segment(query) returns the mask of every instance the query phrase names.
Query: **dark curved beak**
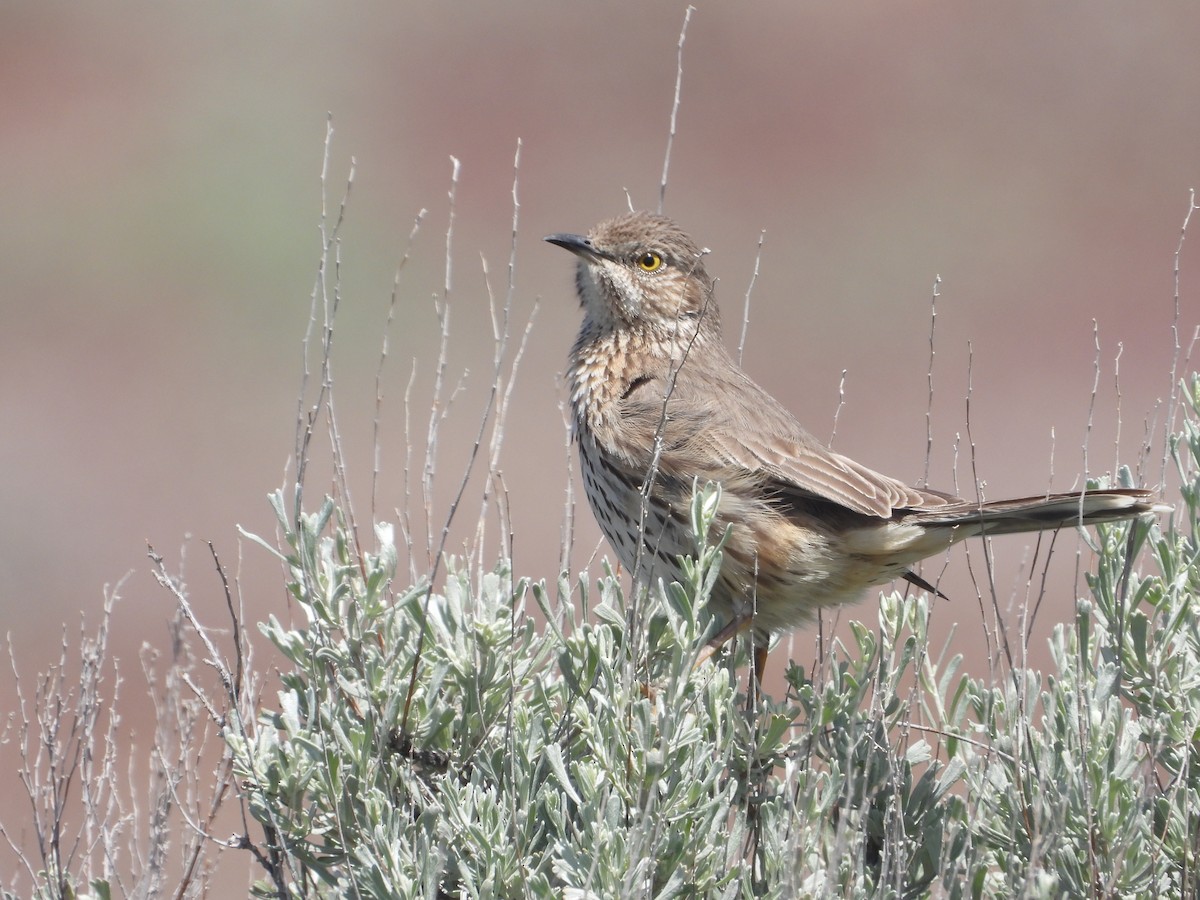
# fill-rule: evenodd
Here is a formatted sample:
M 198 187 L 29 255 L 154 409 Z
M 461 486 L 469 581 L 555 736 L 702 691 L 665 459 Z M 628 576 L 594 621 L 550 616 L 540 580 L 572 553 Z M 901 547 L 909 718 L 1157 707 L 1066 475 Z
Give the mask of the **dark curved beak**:
M 546 236 L 543 240 L 563 248 L 585 259 L 593 261 L 609 258 L 608 256 L 597 249 L 588 237 L 582 235 L 567 233 L 557 233 Z

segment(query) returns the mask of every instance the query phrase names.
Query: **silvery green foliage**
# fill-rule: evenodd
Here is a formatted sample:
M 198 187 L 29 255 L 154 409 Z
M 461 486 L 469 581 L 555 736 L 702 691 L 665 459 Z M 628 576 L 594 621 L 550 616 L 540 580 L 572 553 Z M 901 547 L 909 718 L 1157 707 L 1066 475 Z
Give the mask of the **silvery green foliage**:
M 543 586 L 513 581 L 506 566 L 474 575 L 452 563 L 443 587 L 393 590 L 395 552 L 388 527 L 376 529 L 377 552 L 356 558 L 330 504 L 289 531 L 283 497 L 273 499 L 287 539 L 292 594 L 306 621 L 290 628 L 273 618 L 261 629 L 290 662 L 280 693 L 251 738 L 231 737 L 253 813 L 281 852 L 275 876 L 297 894 L 371 896 L 561 896 L 568 887 L 607 895 L 737 895 L 740 847 L 729 835 L 738 782 L 727 774 L 738 730 L 744 728 L 729 671 L 709 666 L 703 677 L 689 677 L 703 629 L 692 599 L 714 571 L 719 550 L 705 550 L 693 570 L 695 583 L 644 597 L 638 621 L 650 623 L 639 638 L 649 655 L 649 670 L 633 665 L 623 596 L 614 578 L 603 579 L 589 620 L 578 620 L 569 603 L 555 605 Z M 539 627 L 524 606 L 532 596 L 547 623 Z
M 1185 393 L 1190 409 L 1182 431 L 1171 443 L 1185 505 L 1171 517 L 1177 525 L 1164 532 L 1156 525 L 1102 526 L 1086 536 L 1097 555 L 1097 570 L 1087 576 L 1092 597 L 1078 600 L 1074 621 L 1056 626 L 1049 643 L 1055 668 L 1045 675 L 1023 670 L 998 685 L 966 682 L 959 702 L 970 707 L 963 719 L 981 745 L 971 749 L 966 781 L 971 831 L 985 855 L 972 887 L 983 896 L 1195 896 L 1200 887 L 1195 868 L 1200 842 L 1200 763 L 1196 756 L 1200 724 L 1200 613 L 1193 602 L 1198 584 L 1200 469 L 1200 379 L 1194 378 Z M 1157 573 L 1139 577 L 1130 561 L 1136 558 L 1155 565 Z M 1123 470 L 1120 482 L 1130 484 L 1130 474 Z
M 928 642 L 929 599 L 922 595 L 882 597 L 876 626 L 854 624 L 849 642 L 833 642 L 815 678 L 793 667 L 784 698 L 747 697 L 744 658 L 696 663 L 708 629 L 703 600 L 720 565 L 720 546 L 699 546 L 682 584 L 657 585 L 628 597 L 611 574 L 592 584 L 561 578 L 554 589 L 513 578 L 506 564 L 482 572 L 451 562 L 443 583 L 397 587 L 391 528 L 377 527 L 375 552 L 356 554 L 331 502 L 292 529 L 282 496 L 275 496 L 300 624 L 265 623 L 262 631 L 288 660 L 279 693 L 254 728 L 230 736 L 254 817 L 265 828 L 263 893 L 284 886 L 294 896 L 421 897 L 898 897 L 1123 896 L 1195 893 L 1200 771 L 1193 754 L 1200 721 L 1200 628 L 1190 602 L 1196 583 L 1197 531 L 1161 533 L 1157 526 L 1103 526 L 1093 536 L 1099 564 L 1073 621 L 1054 629 L 1051 672 L 1018 670 L 993 683 L 961 675 L 959 657 L 931 652 Z M 1200 495 L 1199 388 L 1193 383 L 1193 415 L 1175 447 L 1191 524 Z M 719 493 L 707 485 L 697 491 L 692 511 L 695 533 L 707 535 Z M 1125 563 L 1144 547 L 1159 573 L 1139 578 Z

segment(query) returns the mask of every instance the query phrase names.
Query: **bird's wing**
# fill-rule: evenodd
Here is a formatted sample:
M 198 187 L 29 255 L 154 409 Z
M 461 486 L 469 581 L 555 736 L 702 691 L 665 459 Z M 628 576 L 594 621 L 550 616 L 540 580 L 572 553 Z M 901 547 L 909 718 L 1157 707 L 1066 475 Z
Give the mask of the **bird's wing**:
M 752 472 L 761 473 L 785 490 L 830 501 L 862 514 L 888 518 L 897 510 L 945 505 L 949 499 L 939 494 L 910 487 L 829 450 L 817 442 L 793 435 L 766 435 L 746 430 L 730 430 L 717 427 L 711 433 L 711 442 L 729 462 Z
M 725 463 L 772 482 L 780 491 L 830 501 L 860 514 L 889 518 L 896 510 L 938 507 L 962 503 L 956 498 L 936 492 L 913 488 L 830 450 L 800 426 L 793 416 L 765 391 L 730 363 L 728 370 L 707 373 L 705 393 L 711 397 L 714 381 L 720 382 L 717 393 L 719 402 L 706 405 L 705 420 L 692 423 L 696 440 L 712 449 Z M 689 378 L 678 378 L 675 389 L 682 394 L 702 387 Z

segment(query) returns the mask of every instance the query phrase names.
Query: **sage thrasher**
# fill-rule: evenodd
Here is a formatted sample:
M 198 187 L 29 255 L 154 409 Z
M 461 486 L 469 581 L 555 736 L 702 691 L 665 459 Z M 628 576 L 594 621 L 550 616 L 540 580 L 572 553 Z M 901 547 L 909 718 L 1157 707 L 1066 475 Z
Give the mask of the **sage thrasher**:
M 689 511 L 695 486 L 715 481 L 722 490 L 711 537 L 719 537 L 731 526 L 710 608 L 723 625 L 714 646 L 742 631 L 752 629 L 759 678 L 771 635 L 810 621 L 820 609 L 859 600 L 868 588 L 902 578 L 934 593 L 936 589 L 909 569 L 911 565 L 971 536 L 1038 531 L 1136 518 L 1161 510 L 1145 490 L 1111 489 L 982 502 L 901 483 L 826 448 L 733 362 L 722 341 L 719 313 L 700 247 L 669 218 L 638 211 L 599 224 L 588 235 L 552 234 L 545 239 L 579 256 L 576 283 L 584 320 L 570 355 L 568 377 L 574 429 L 588 501 L 606 538 L 639 584 L 682 579 L 678 557 L 696 552 Z

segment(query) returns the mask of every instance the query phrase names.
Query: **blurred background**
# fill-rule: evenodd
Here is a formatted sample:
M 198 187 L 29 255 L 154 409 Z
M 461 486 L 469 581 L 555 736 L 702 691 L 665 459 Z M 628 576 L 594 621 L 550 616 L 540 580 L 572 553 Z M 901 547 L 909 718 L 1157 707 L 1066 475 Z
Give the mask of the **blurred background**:
M 382 383 L 376 516 L 394 521 L 405 502 L 405 391 L 410 391 L 418 479 L 436 363 L 453 155 L 461 164 L 455 201 L 446 392 L 462 384 L 442 429 L 433 516 L 439 528 L 462 473 L 491 381 L 493 351 L 487 285 L 504 298 L 512 240 L 514 155 L 521 140 L 513 308 L 516 332 L 539 305 L 515 384 L 500 459 L 511 514 L 516 574 L 552 580 L 557 573 L 569 475 L 560 378 L 578 323 L 570 257 L 540 239 L 551 231 L 581 231 L 628 206 L 657 207 L 685 4 L 525 2 L 94 4 L 16 0 L 0 13 L 0 624 L 27 689 L 84 621 L 94 629 L 105 588 L 122 580 L 111 642 L 125 679 L 122 733 L 146 746 L 149 710 L 137 660 L 142 645 L 162 646 L 173 607 L 145 559 L 148 540 L 187 581 L 199 615 L 220 626 L 224 600 L 203 541 L 211 541 L 239 583 L 252 622 L 286 609 L 278 568 L 235 529 L 274 535 L 266 493 L 290 479 L 305 332 L 319 257 L 324 136 L 333 115 L 327 202 L 336 207 L 354 158 L 354 181 L 341 238 L 341 297 L 333 364 L 340 423 L 359 517 L 370 517 L 377 376 L 394 278 L 419 211 L 427 210 L 401 274 Z M 1158 484 L 1174 349 L 1174 256 L 1200 166 L 1200 6 L 927 2 L 887 6 L 778 2 L 698 5 L 686 37 L 682 94 L 665 208 L 707 248 L 732 347 L 764 232 L 745 348 L 745 368 L 821 438 L 850 456 L 913 483 L 927 476 L 931 486 L 994 498 L 1076 487 L 1079 477 L 1145 461 L 1144 482 Z M 986 622 L 961 551 L 947 562 L 937 619 L 976 663 Z M 1038 613 L 1047 628 L 1072 616 L 1078 538 L 1063 534 L 1050 568 L 1063 583 Z M 1000 601 L 1024 598 L 1031 541 L 996 542 Z M 1179 327 L 1185 350 L 1196 324 L 1197 255 L 1184 245 Z M 580 572 L 605 550 L 586 506 L 577 507 L 571 567 Z M 0 747 L 5 822 L 21 816 L 12 744 Z M 939 276 L 932 386 L 929 403 L 931 296 Z M 482 481 L 477 476 L 462 536 L 472 535 Z M 14 678 L 4 665 L 0 704 L 14 708 Z M 800 636 L 793 656 L 811 658 L 811 636 Z M 330 486 L 314 479 L 311 502 Z

